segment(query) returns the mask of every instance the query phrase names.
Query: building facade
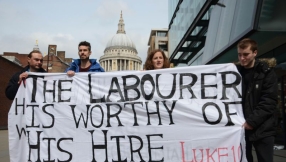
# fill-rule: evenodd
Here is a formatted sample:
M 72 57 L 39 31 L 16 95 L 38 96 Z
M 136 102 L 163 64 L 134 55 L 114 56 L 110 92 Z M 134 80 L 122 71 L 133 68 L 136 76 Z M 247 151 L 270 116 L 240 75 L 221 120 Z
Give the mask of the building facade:
M 17 63 L 14 62 L 9 59 L 6 58 L 8 57 L 2 57 L 2 55 L 0 55 L 0 71 L 2 75 L 0 78 L 0 102 L 1 100 L 0 109 L 0 130 L 3 129 L 7 129 L 8 127 L 8 113 L 12 103 L 12 100 L 9 100 L 7 97 L 6 99 L 5 92 L 6 86 L 7 86 L 11 77 L 17 72 L 21 71 L 23 68 L 22 66 Z M 11 57 L 13 57 L 12 55 Z
M 280 119 L 283 119 L 275 142 L 286 146 L 286 135 L 285 131 L 286 125 L 286 74 L 286 12 L 284 11 L 286 6 L 286 1 L 278 0 L 231 0 L 233 1 L 225 0 L 169 0 L 169 49 L 170 61 L 176 66 L 182 64 L 186 66 L 223 63 L 229 63 L 238 61 L 236 45 L 240 40 L 247 37 L 256 40 L 258 44 L 258 58 L 267 58 L 272 57 L 276 58 L 278 64 L 275 69 L 279 82 L 278 86 L 279 90 L 278 98 L 279 98 L 278 108 L 280 111 Z
M 43 67 L 47 72 L 52 73 L 59 73 L 63 72 L 68 68 L 70 63 L 72 62 L 72 58 L 65 58 L 65 51 L 57 51 L 57 45 L 49 45 L 48 48 L 48 54 L 44 56 L 43 61 Z
M 141 67 L 142 63 L 141 59 L 138 55 L 135 45 L 132 41 L 126 34 L 124 21 L 122 15 L 122 11 L 121 13 L 120 20 L 119 20 L 117 33 L 109 40 L 106 47 L 104 51 L 104 55 L 100 57 L 99 61 L 101 65 L 105 70 L 106 72 L 111 71 L 135 70 L 141 70 Z
M 152 51 L 156 49 L 159 49 L 163 50 L 167 57 L 169 57 L 168 50 L 168 30 L 167 28 L 164 28 L 160 29 L 152 29 L 150 33 L 148 44 L 149 48 L 148 49 L 148 54 Z
M 27 60 L 28 54 L 22 54 L 15 52 L 3 52 L 2 58 L 3 57 L 23 67 L 27 66 L 28 64 Z
M 65 51 L 57 51 L 57 45 L 49 45 L 48 48 L 48 53 L 46 56 L 43 52 L 44 57 L 43 59 L 43 63 L 42 67 L 47 71 L 50 73 L 54 73 L 58 72 L 59 73 L 64 72 L 72 61 L 72 58 L 65 58 Z M 28 64 L 27 60 L 28 54 L 20 54 L 16 52 L 4 52 L 2 56 L 3 57 L 23 67 L 27 66 Z M 33 49 L 33 50 L 37 50 L 40 51 L 40 50 L 37 43 L 36 44 Z

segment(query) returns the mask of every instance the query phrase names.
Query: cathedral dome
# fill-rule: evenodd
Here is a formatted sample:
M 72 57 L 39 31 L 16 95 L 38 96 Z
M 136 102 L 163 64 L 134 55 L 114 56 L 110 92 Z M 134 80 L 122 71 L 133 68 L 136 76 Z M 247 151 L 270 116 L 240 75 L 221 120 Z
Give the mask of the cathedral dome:
M 135 45 L 131 39 L 126 35 L 125 28 L 124 19 L 123 21 L 122 12 L 119 20 L 117 33 L 109 40 L 105 49 L 105 51 L 106 51 L 110 49 L 116 49 L 121 48 L 119 49 L 126 48 L 132 50 L 137 53 L 137 51 Z
M 111 47 L 129 47 L 134 48 L 136 49 L 135 45 L 129 37 L 124 33 L 118 33 L 112 37 L 113 38 L 109 40 L 107 44 L 106 48 Z
M 131 39 L 126 35 L 124 21 L 122 16 L 122 12 L 121 11 L 120 19 L 118 24 L 118 28 L 117 32 L 108 42 L 104 51 L 104 55 L 100 57 L 99 61 L 101 65 L 105 70 L 106 72 L 111 71 L 133 70 L 140 70 L 141 68 L 142 63 L 141 58 L 137 55 L 138 53 L 136 49 L 135 45 Z

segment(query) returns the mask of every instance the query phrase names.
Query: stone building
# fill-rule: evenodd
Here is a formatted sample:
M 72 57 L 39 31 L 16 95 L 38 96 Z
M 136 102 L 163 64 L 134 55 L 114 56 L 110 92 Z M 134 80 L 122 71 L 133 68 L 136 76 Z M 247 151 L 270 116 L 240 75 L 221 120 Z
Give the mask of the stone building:
M 149 48 L 148 49 L 148 54 L 152 51 L 156 49 L 160 49 L 163 50 L 166 56 L 169 57 L 168 50 L 168 29 L 166 28 L 155 28 L 157 29 L 152 29 L 150 33 L 148 44 Z
M 141 67 L 142 63 L 141 58 L 137 55 L 138 53 L 136 49 L 135 45 L 132 41 L 126 34 L 124 21 L 122 15 L 122 11 L 121 13 L 120 20 L 119 20 L 117 33 L 109 40 L 106 47 L 104 51 L 104 55 L 100 57 L 99 61 L 101 65 L 105 70 L 106 71 L 113 71 L 132 70 L 141 70 Z

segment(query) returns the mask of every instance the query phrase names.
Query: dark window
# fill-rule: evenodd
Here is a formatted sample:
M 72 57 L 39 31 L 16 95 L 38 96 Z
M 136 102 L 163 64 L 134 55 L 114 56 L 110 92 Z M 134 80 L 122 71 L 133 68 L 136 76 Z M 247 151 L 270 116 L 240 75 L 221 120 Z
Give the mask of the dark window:
M 157 34 L 157 36 L 164 37 L 168 36 L 167 35 L 167 32 L 158 31 Z
M 159 49 L 164 50 L 162 51 L 167 51 L 168 50 L 168 46 L 166 45 L 159 45 Z

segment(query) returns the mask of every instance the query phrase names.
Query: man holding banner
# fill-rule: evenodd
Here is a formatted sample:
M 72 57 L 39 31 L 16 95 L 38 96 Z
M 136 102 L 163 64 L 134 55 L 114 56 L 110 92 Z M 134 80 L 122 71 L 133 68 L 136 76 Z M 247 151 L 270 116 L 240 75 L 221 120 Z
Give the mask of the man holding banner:
M 6 88 L 5 92 L 6 96 L 8 99 L 12 100 L 14 99 L 16 95 L 21 82 L 25 80 L 28 76 L 28 73 L 26 72 L 47 72 L 42 68 L 43 58 L 42 54 L 41 52 L 37 50 L 32 50 L 28 55 L 27 62 L 28 60 L 28 65 L 21 71 L 14 74 L 10 80 Z
M 275 129 L 276 114 L 277 110 L 276 109 L 278 89 L 277 84 L 277 79 L 273 68 L 276 64 L 276 59 L 262 60 L 256 60 L 255 58 L 257 54 L 257 43 L 253 40 L 247 38 L 240 41 L 237 46 L 239 63 L 241 63 L 237 67 L 242 76 L 242 94 L 243 110 L 246 121 L 243 125 L 246 130 L 245 136 L 246 144 L 246 154 L 248 162 L 253 162 L 252 151 L 252 144 L 254 147 L 256 152 L 257 158 L 259 162 L 273 162 L 273 152 Z
M 85 41 L 83 41 L 79 43 L 78 48 L 78 54 L 80 58 L 81 59 L 74 59 L 72 63 L 69 65 L 71 66 L 66 69 L 68 76 L 74 76 L 75 72 L 104 72 L 104 70 L 96 60 L 97 59 L 89 59 L 89 55 L 90 56 L 92 52 L 90 43 Z

